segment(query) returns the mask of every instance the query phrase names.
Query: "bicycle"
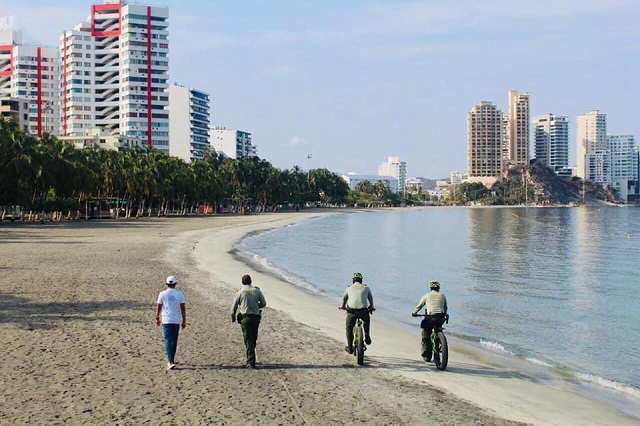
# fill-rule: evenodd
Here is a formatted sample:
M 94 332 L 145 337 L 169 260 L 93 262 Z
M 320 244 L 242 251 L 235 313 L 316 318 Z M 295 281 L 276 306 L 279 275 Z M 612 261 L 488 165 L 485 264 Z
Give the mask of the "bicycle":
M 431 339 L 432 359 L 433 359 L 437 369 L 443 371 L 446 369 L 448 362 L 448 343 L 442 327 L 434 327 L 432 329 L 430 339 Z M 445 323 L 448 323 L 449 315 L 445 313 Z M 426 317 L 426 314 L 416 314 L 415 317 Z
M 353 338 L 352 342 L 353 354 L 355 355 L 356 359 L 358 365 L 364 365 L 364 353 L 367 348 L 365 342 L 364 323 L 361 318 L 357 318 L 353 331 Z M 338 308 L 344 310 L 349 311 L 349 308 Z

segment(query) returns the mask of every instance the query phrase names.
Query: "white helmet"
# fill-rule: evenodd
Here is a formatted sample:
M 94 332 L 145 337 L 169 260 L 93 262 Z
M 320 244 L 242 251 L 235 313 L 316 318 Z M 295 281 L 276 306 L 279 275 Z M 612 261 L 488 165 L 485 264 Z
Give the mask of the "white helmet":
M 172 275 L 171 275 L 167 277 L 166 282 L 167 285 L 175 285 L 177 284 L 177 280 L 176 276 Z

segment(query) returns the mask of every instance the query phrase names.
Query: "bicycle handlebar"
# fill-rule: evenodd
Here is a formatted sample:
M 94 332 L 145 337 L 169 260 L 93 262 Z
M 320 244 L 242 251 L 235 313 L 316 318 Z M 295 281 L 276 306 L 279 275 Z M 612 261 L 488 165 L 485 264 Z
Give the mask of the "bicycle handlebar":
M 424 314 L 417 314 L 413 315 L 412 313 L 412 316 L 419 317 L 425 317 L 428 315 Z M 445 314 L 445 323 L 449 324 L 448 323 L 449 317 L 449 314 Z
M 339 311 L 340 310 L 343 310 L 348 311 L 352 309 L 348 306 L 342 307 L 343 306 L 338 306 Z M 369 307 L 367 308 L 370 314 L 373 314 L 374 311 L 376 311 L 376 308 Z

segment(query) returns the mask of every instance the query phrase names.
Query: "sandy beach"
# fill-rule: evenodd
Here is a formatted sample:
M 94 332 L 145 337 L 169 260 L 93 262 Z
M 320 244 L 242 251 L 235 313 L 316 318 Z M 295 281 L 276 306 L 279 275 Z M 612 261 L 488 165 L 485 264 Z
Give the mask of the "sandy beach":
M 367 366 L 357 367 L 353 358 L 343 351 L 344 317 L 332 303 L 247 266 L 230 250 L 234 242 L 248 233 L 288 225 L 324 212 L 302 212 L 198 218 L 75 222 L 0 225 L 0 328 L 3 336 L 0 407 L 2 424 L 232 425 L 241 424 L 289 425 L 357 424 L 392 425 L 428 424 L 457 425 L 503 425 L 526 424 L 549 425 L 633 425 L 639 420 L 567 390 L 535 382 L 510 369 L 499 368 L 462 347 L 452 347 L 448 371 L 439 372 L 419 359 L 419 337 L 373 319 L 374 343 L 367 352 Z M 269 301 L 260 330 L 257 370 L 242 369 L 244 349 L 239 325 L 229 322 L 230 303 L 244 273 L 250 273 Z M 175 274 L 187 299 L 187 328 L 180 333 L 176 369 L 167 373 L 160 327 L 155 326 L 155 301 L 167 275 Z

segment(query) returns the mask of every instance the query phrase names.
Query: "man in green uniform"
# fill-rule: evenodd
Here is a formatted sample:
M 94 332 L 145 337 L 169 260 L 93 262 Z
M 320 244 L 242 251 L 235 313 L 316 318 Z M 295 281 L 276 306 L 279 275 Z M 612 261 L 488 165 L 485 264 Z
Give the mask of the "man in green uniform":
M 352 284 L 345 291 L 343 297 L 341 306 L 339 308 L 347 311 L 346 324 L 346 331 L 347 345 L 345 349 L 349 354 L 353 354 L 353 329 L 358 318 L 362 319 L 365 333 L 365 344 L 372 344 L 370 333 L 370 313 L 375 312 L 372 293 L 369 287 L 362 283 L 363 277 L 361 273 L 357 272 L 352 275 Z
M 433 280 L 429 282 L 430 292 L 426 293 L 420 300 L 418 304 L 412 313 L 412 316 L 417 316 L 418 313 L 424 306 L 426 315 L 421 324 L 422 332 L 422 356 L 425 362 L 431 361 L 432 354 L 431 341 L 431 333 L 433 329 L 440 327 L 444 324 L 447 312 L 447 303 L 445 295 L 440 292 L 440 282 Z
M 232 306 L 232 311 L 231 318 L 232 322 L 237 322 L 241 324 L 246 351 L 246 361 L 245 368 L 255 369 L 256 360 L 255 349 L 258 336 L 258 331 L 261 318 L 261 310 L 267 305 L 264 297 L 261 291 L 258 287 L 252 286 L 252 281 L 249 275 L 242 276 L 242 288 L 236 292 Z

